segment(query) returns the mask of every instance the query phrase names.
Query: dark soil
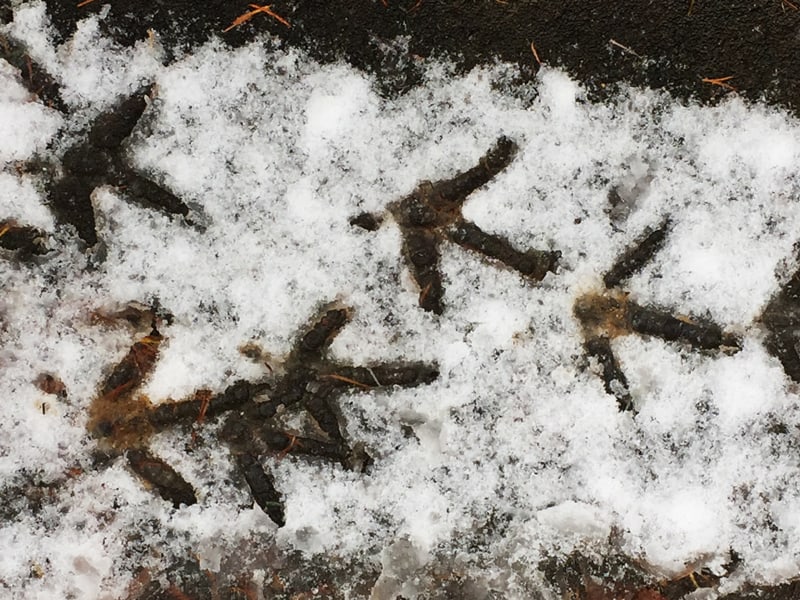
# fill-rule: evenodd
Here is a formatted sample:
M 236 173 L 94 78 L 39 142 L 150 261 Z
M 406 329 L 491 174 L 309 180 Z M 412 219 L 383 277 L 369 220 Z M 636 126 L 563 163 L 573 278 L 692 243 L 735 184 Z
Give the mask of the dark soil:
M 73 1 L 47 0 L 54 25 L 63 40 L 72 35 L 77 19 L 111 5 L 106 24 L 113 37 L 128 45 L 145 38 L 150 27 L 159 32 L 166 46 L 176 45 L 187 50 L 217 34 L 234 47 L 247 42 L 260 32 L 270 32 L 290 45 L 304 48 L 322 62 L 343 57 L 355 66 L 377 74 L 387 92 L 398 93 L 419 80 L 418 58 L 449 55 L 464 69 L 498 59 L 519 64 L 523 80 L 534 76 L 538 66 L 530 46 L 533 42 L 542 61 L 564 67 L 600 94 L 622 81 L 669 90 L 680 97 L 711 101 L 729 92 L 726 88 L 702 82 L 702 78 L 734 77 L 728 83 L 749 99 L 764 98 L 797 111 L 800 107 L 800 12 L 790 0 L 730 0 L 725 2 L 630 0 L 457 0 L 447 1 L 381 0 L 350 0 L 342 3 L 319 0 L 282 0 L 271 5 L 274 11 L 292 24 L 289 28 L 267 15 L 259 15 L 227 33 L 222 32 L 240 15 L 248 11 L 247 2 L 226 0 L 191 1 L 187 0 L 97 0 L 79 9 Z M 385 48 L 400 36 L 406 36 L 407 48 L 386 54 Z

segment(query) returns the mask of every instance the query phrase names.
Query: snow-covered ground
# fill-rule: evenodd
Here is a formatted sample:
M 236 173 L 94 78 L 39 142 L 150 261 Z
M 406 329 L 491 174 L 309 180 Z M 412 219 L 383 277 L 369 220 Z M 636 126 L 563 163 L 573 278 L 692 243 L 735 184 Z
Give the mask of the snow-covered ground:
M 447 64 L 429 63 L 424 85 L 393 101 L 377 96 L 370 77 L 343 64 L 320 66 L 299 51 L 279 49 L 267 38 L 233 51 L 214 41 L 165 68 L 157 36 L 126 50 L 99 35 L 98 16 L 85 19 L 65 45 L 52 45 L 42 2 L 19 7 L 5 33 L 21 42 L 60 84 L 69 115 L 47 108 L 24 89 L 17 71 L 0 59 L 0 217 L 47 230 L 50 254 L 24 263 L 6 252 L 0 261 L 0 389 L 4 390 L 0 437 L 0 472 L 5 490 L 27 482 L 56 482 L 35 512 L 27 505 L 0 521 L 0 596 L 20 598 L 123 598 L 141 569 L 196 555 L 202 568 L 217 573 L 233 555 L 248 569 L 248 547 L 326 557 L 384 569 L 374 597 L 412 596 L 424 586 L 415 575 L 444 556 L 478 587 L 518 597 L 543 585 L 537 567 L 545 557 L 622 552 L 660 578 L 706 567 L 720 574 L 735 552 L 742 561 L 721 588 L 775 583 L 800 574 L 800 484 L 798 390 L 766 347 L 759 315 L 796 267 L 795 245 L 800 239 L 797 165 L 800 158 L 800 125 L 780 110 L 731 98 L 713 108 L 681 104 L 660 93 L 628 88 L 606 105 L 588 102 L 578 81 L 545 66 L 536 84 L 508 93 L 509 66 L 492 66 L 455 76 Z M 155 435 L 148 446 L 195 487 L 199 502 L 176 509 L 146 488 L 121 457 L 104 468 L 90 466 L 97 442 L 87 432 L 88 411 L 105 377 L 144 333 L 100 323 L 92 316 L 155 300 L 172 315 L 156 366 L 141 392 L 155 402 L 186 398 L 199 388 L 221 391 L 236 380 L 269 377 L 268 368 L 241 355 L 242 344 L 258 344 L 277 366 L 309 319 L 325 303 L 336 301 L 351 308 L 353 317 L 329 350 L 334 359 L 359 365 L 397 360 L 438 363 L 440 375 L 431 385 L 349 394 L 340 399 L 348 441 L 363 444 L 375 462 L 367 475 L 293 455 L 261 457 L 286 503 L 286 525 L 279 530 L 231 479 L 230 451 L 215 441 L 213 419 L 197 445 L 181 429 Z M 401 250 L 401 231 L 390 218 L 374 233 L 349 225 L 362 212 L 380 213 L 426 180 L 443 180 L 474 166 L 502 134 L 520 147 L 509 166 L 468 199 L 463 214 L 487 232 L 502 234 L 520 249 L 560 250 L 559 268 L 538 284 L 453 244 L 443 244 L 444 313 L 424 312 Z M 93 193 L 100 247 L 84 255 L 73 231 L 54 222 L 38 177 L 16 167 L 36 157 L 55 158 L 84 133 L 92 118 L 148 83 L 155 83 L 154 97 L 128 144 L 129 162 L 192 207 L 192 225 L 125 201 L 123 191 L 104 186 Z M 740 352 L 704 352 L 642 335 L 620 336 L 611 343 L 627 378 L 636 410 L 621 412 L 584 352 L 581 327 L 572 310 L 577 297 L 603 290 L 602 276 L 636 237 L 668 218 L 673 223 L 662 250 L 623 286 L 634 302 L 715 322 L 741 339 Z M 41 373 L 54 374 L 66 385 L 66 399 L 45 394 L 35 383 Z M 617 189 L 625 210 L 610 211 L 609 190 Z

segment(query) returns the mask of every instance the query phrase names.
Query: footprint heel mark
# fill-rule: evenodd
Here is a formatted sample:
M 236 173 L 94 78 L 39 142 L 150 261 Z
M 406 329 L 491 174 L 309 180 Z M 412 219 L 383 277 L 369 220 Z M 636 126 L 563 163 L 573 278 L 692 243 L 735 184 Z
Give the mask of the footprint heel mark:
M 92 247 L 96 245 L 98 240 L 94 211 L 91 201 L 91 195 L 95 187 L 84 178 L 66 172 L 63 177 L 51 184 L 48 191 L 48 203 L 56 219 L 60 224 L 73 226 L 78 236 L 87 246 Z
M 409 229 L 404 232 L 403 239 L 403 253 L 413 278 L 420 289 L 418 302 L 420 307 L 427 311 L 440 315 L 443 313 L 443 289 L 440 265 L 439 239 L 432 231 Z
M 403 241 L 403 256 L 419 291 L 419 305 L 424 310 L 440 315 L 444 311 L 443 298 L 444 292 L 440 267 L 440 245 L 445 240 L 453 242 L 465 249 L 507 266 L 533 281 L 540 281 L 549 272 L 555 272 L 560 256 L 559 252 L 534 250 L 526 251 L 517 250 L 503 237 L 487 233 L 463 217 L 462 210 L 463 203 L 474 191 L 490 182 L 512 162 L 518 149 L 514 141 L 502 136 L 476 166 L 450 179 L 433 182 L 423 182 L 408 196 L 389 205 L 388 210 L 400 228 Z M 370 231 L 378 230 L 383 220 L 383 216 L 362 213 L 350 219 L 350 224 Z

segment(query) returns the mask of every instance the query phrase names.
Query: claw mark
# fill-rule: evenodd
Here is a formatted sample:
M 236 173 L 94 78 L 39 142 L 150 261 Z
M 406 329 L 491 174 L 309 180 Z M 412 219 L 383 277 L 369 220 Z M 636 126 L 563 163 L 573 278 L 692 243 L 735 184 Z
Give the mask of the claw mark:
M 477 165 L 452 179 L 435 182 L 423 182 L 411 195 L 389 205 L 388 209 L 401 229 L 403 240 L 403 253 L 415 281 L 420 289 L 419 304 L 423 309 L 438 314 L 443 314 L 443 285 L 439 266 L 440 258 L 439 247 L 443 240 L 448 240 L 467 249 L 504 264 L 531 280 L 539 281 L 555 269 L 560 253 L 556 251 L 519 251 L 503 237 L 486 233 L 462 216 L 462 205 L 470 194 L 487 183 L 510 164 L 517 150 L 517 144 L 502 136 Z M 377 229 L 381 219 L 368 213 L 351 218 L 350 223 L 371 231 Z
M 49 187 L 50 204 L 61 221 L 73 225 L 82 239 L 90 246 L 97 242 L 96 226 L 90 196 L 96 187 L 106 184 L 125 190 L 126 197 L 142 205 L 160 210 L 169 214 L 187 216 L 189 209 L 180 199 L 148 179 L 141 176 L 128 166 L 123 155 L 122 144 L 129 137 L 148 105 L 146 98 L 152 88 L 145 88 L 123 101 L 114 109 L 99 116 L 90 129 L 87 140 L 68 149 L 63 158 L 64 176 Z
M 113 452 L 127 452 L 132 469 L 163 496 L 178 505 L 194 498 L 194 491 L 170 466 L 151 456 L 146 449 L 151 434 L 177 426 L 194 427 L 193 434 L 206 420 L 227 414 L 219 435 L 230 447 L 258 505 L 279 525 L 283 524 L 283 505 L 271 475 L 265 472 L 259 461 L 264 454 L 283 458 L 289 451 L 304 456 L 338 462 L 346 468 L 366 468 L 371 458 L 357 445 L 351 446 L 341 430 L 342 419 L 336 400 L 342 394 L 403 386 L 408 387 L 431 383 L 439 375 L 435 365 L 414 362 L 353 366 L 336 362 L 326 356 L 327 348 L 349 320 L 350 309 L 328 307 L 299 335 L 278 376 L 271 372 L 267 380 L 256 382 L 238 381 L 217 395 L 201 390 L 188 400 L 152 405 L 146 398 L 136 397 L 135 392 L 154 367 L 163 338 L 156 330 L 135 344 L 106 380 L 92 407 L 89 431 Z M 298 410 L 308 415 L 311 424 L 305 431 L 286 433 L 275 416 Z M 374 387 L 362 382 L 375 381 Z
M 630 300 L 628 295 L 618 287 L 644 267 L 663 246 L 671 225 L 667 219 L 656 229 L 648 230 L 628 249 L 620 257 L 602 279 L 606 290 L 586 294 L 577 299 L 574 306 L 574 313 L 583 328 L 585 353 L 597 361 L 606 392 L 614 396 L 621 411 L 634 410 L 627 380 L 613 352 L 611 342 L 614 338 L 635 333 L 641 335 L 657 337 L 669 342 L 680 342 L 696 350 L 738 350 L 741 344 L 733 335 L 725 333 L 718 325 L 680 318 L 655 308 L 641 306 Z

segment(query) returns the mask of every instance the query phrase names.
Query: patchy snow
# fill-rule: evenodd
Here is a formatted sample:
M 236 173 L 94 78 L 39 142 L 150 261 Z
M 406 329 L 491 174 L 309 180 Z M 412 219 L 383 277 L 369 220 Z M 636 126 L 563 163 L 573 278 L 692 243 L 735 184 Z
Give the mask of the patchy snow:
M 384 570 L 374 593 L 418 593 L 414 577 L 439 556 L 453 556 L 512 598 L 541 577 L 536 567 L 545 557 L 614 547 L 669 577 L 692 565 L 720 568 L 734 550 L 741 558 L 739 582 L 772 583 L 800 574 L 800 547 L 797 389 L 765 347 L 758 317 L 794 267 L 800 220 L 796 168 L 800 155 L 800 124 L 776 108 L 747 105 L 734 95 L 717 107 L 686 106 L 656 92 L 629 89 L 607 105 L 588 102 L 578 81 L 544 67 L 535 88 L 511 96 L 492 85 L 509 67 L 485 67 L 454 77 L 446 65 L 431 64 L 424 85 L 391 102 L 378 96 L 369 77 L 343 64 L 320 66 L 297 50 L 282 50 L 266 39 L 233 51 L 214 41 L 166 68 L 154 43 L 123 50 L 99 35 L 97 16 L 80 23 L 74 38 L 57 48 L 50 43 L 41 2 L 19 7 L 7 33 L 29 44 L 32 53 L 60 83 L 72 115 L 62 115 L 32 100 L 9 65 L 0 60 L 0 216 L 55 232 L 50 255 L 35 262 L 0 259 L 0 386 L 5 391 L 0 433 L 0 474 L 9 487 L 26 479 L 59 483 L 41 509 L 25 508 L 0 522 L 0 585 L 15 597 L 116 598 L 127 594 L 140 568 L 177 557 L 198 556 L 202 568 L 219 571 L 225 556 L 253 547 L 338 556 Z M 292 456 L 263 458 L 286 502 L 286 525 L 279 530 L 230 480 L 230 451 L 212 443 L 188 453 L 180 433 L 159 434 L 150 445 L 197 489 L 198 505 L 176 509 L 150 492 L 120 459 L 105 468 L 91 467 L 94 440 L 85 432 L 88 408 L 105 376 L 139 337 L 126 328 L 97 326 L 91 314 L 154 299 L 173 315 L 155 370 L 141 391 L 153 400 L 180 399 L 203 387 L 218 391 L 242 377 L 254 381 L 268 372 L 238 351 L 247 342 L 260 344 L 276 364 L 319 305 L 336 299 L 353 309 L 353 319 L 332 344 L 334 358 L 356 364 L 402 359 L 437 362 L 441 376 L 430 386 L 343 396 L 347 439 L 363 443 L 376 461 L 367 476 Z M 537 284 L 449 243 L 442 247 L 445 313 L 439 318 L 418 308 L 416 287 L 402 258 L 400 228 L 389 219 L 376 233 L 352 227 L 347 220 L 362 211 L 381 212 L 424 180 L 441 180 L 473 167 L 502 134 L 516 141 L 520 150 L 508 168 L 468 199 L 463 214 L 486 231 L 502 234 L 518 247 L 560 250 L 560 268 Z M 149 81 L 158 91 L 133 136 L 129 160 L 192 207 L 197 227 L 129 203 L 113 188 L 98 189 L 93 197 L 105 257 L 89 265 L 70 230 L 54 224 L 34 176 L 17 173 L 14 163 L 58 152 L 100 112 Z M 612 341 L 639 413 L 621 412 L 583 356 L 581 331 L 572 309 L 576 298 L 602 286 L 601 276 L 641 232 L 669 216 L 673 224 L 662 251 L 624 286 L 635 302 L 711 319 L 744 339 L 740 353 L 701 353 L 655 338 L 628 336 Z M 47 395 L 32 383 L 46 371 L 66 384 L 66 400 Z M 626 199 L 627 212 L 610 220 L 607 194 L 615 186 Z M 475 534 L 486 531 L 478 551 Z

